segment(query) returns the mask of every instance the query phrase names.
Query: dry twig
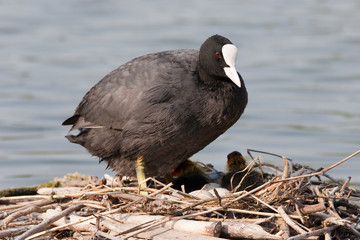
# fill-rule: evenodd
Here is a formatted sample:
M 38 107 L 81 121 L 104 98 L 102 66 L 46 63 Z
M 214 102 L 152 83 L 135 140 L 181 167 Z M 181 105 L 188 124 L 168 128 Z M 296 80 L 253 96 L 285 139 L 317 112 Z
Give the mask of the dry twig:
M 333 179 L 325 173 L 359 153 L 358 151 L 325 169 L 318 171 L 296 163 L 289 159 L 280 155 L 262 152 L 283 159 L 283 168 L 272 166 L 277 171 L 271 175 L 264 173 L 266 181 L 260 186 L 250 191 L 237 192 L 227 195 L 220 195 L 216 189 L 212 198 L 202 199 L 171 188 L 171 184 L 167 185 L 152 178 L 147 178 L 156 184 L 141 190 L 148 195 L 137 194 L 138 188 L 135 180 L 129 179 L 117 183 L 109 176 L 109 185 L 86 184 L 86 186 L 79 186 L 75 192 L 53 195 L 50 201 L 48 195 L 5 197 L 0 198 L 0 203 L 6 203 L 6 206 L 0 206 L 2 220 L 1 225 L 4 229 L 0 231 L 0 238 L 9 239 L 19 235 L 16 239 L 53 238 L 56 230 L 59 234 L 67 231 L 78 237 L 86 236 L 113 239 L 121 239 L 137 237 L 150 239 L 175 237 L 181 239 L 214 239 L 223 237 L 253 239 L 280 239 L 284 238 L 295 239 L 312 238 L 323 235 L 327 239 L 333 237 L 341 239 L 345 236 L 360 237 L 359 227 L 360 211 L 360 194 L 358 190 L 349 186 L 350 177 L 343 185 L 337 182 L 329 183 L 322 180 L 319 176 L 324 176 Z M 52 210 L 40 215 L 45 210 L 56 206 L 67 209 L 56 211 Z M 266 164 L 256 163 L 263 168 Z M 317 177 L 315 182 L 311 177 Z M 295 231 L 300 234 L 294 235 Z

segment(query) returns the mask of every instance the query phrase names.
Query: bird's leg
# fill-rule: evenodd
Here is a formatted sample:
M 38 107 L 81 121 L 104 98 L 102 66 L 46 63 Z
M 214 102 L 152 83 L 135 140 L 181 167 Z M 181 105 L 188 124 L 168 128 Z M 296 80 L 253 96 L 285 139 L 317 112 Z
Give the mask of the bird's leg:
M 140 188 L 146 188 L 147 186 L 145 180 L 145 174 L 144 170 L 145 168 L 142 156 L 138 156 L 137 159 L 136 173 L 138 182 Z

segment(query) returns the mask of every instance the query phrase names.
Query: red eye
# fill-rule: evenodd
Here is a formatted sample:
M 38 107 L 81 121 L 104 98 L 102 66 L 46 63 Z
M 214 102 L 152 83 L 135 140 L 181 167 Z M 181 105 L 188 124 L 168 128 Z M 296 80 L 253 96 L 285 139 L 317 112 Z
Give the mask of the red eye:
M 217 58 L 221 58 L 221 54 L 218 52 L 216 52 L 215 55 Z

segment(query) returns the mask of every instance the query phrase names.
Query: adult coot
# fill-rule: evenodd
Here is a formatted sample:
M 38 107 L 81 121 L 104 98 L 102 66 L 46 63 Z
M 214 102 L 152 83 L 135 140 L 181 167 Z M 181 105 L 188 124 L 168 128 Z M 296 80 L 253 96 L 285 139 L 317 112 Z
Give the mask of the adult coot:
M 126 63 L 107 75 L 94 86 L 82 99 L 73 116 L 64 121 L 62 125 L 73 125 L 70 130 L 80 130 L 79 134 L 66 136 L 70 142 L 82 145 L 93 155 L 97 156 L 111 168 L 123 175 L 134 176 L 136 172 L 136 159 L 142 159 L 145 167 L 145 174 L 149 176 L 155 176 L 169 172 L 175 167 L 206 146 L 233 125 L 240 117 L 244 110 L 247 103 L 247 93 L 243 80 L 235 68 L 237 49 L 228 39 L 219 35 L 214 35 L 206 40 L 199 50 L 181 50 L 167 51 L 145 55 Z

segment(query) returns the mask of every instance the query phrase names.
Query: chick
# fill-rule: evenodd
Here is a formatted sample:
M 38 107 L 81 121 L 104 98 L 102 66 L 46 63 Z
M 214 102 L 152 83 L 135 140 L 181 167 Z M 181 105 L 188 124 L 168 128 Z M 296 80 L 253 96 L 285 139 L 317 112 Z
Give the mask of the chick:
M 250 168 L 246 169 L 248 165 L 247 164 L 246 160 L 240 152 L 235 151 L 227 155 L 227 166 L 226 171 L 223 176 L 221 183 L 222 187 L 226 188 L 231 191 L 233 190 L 237 191 L 246 190 L 250 190 L 255 188 L 261 185 L 263 181 L 262 177 L 260 173 Z
M 183 162 L 177 167 L 173 169 L 171 173 L 173 177 L 172 176 L 171 182 L 173 182 L 173 188 L 180 190 L 183 184 L 187 193 L 200 189 L 206 184 L 210 182 L 210 180 L 207 174 L 199 163 L 194 162 L 188 159 L 187 160 Z

